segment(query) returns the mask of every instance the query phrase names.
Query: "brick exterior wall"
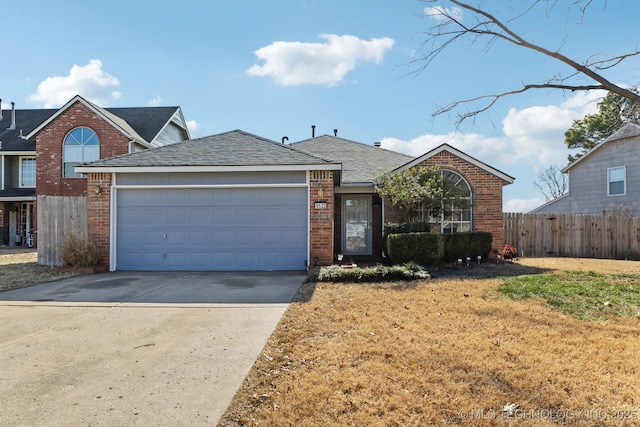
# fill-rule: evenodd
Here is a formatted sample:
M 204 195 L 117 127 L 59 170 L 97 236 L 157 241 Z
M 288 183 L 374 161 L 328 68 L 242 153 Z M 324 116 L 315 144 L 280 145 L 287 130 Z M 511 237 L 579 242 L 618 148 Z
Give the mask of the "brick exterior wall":
M 63 142 L 67 134 L 72 130 L 79 127 L 87 127 L 91 129 L 97 134 L 100 144 L 100 158 L 107 158 L 128 153 L 128 147 L 129 139 L 110 124 L 80 102 L 76 102 L 37 134 L 36 141 L 36 161 L 37 165 L 36 180 L 36 195 L 65 196 L 82 196 L 87 194 L 87 178 L 63 178 Z
M 499 178 L 468 162 L 446 151 L 442 151 L 420 164 L 421 167 L 437 167 L 455 172 L 465 178 L 471 187 L 473 199 L 472 220 L 473 231 L 491 232 L 493 237 L 492 250 L 492 257 L 501 252 L 504 244 L 502 201 L 502 188 L 505 182 Z M 385 221 L 393 221 L 395 216 L 388 202 L 385 206 Z
M 87 180 L 87 187 L 89 190 L 87 196 L 88 234 L 90 239 L 95 243 L 99 250 L 100 254 L 100 262 L 99 264 L 102 269 L 108 270 L 110 262 L 110 206 L 111 194 L 112 174 L 108 173 L 89 173 Z M 96 188 L 99 186 L 101 193 L 96 193 Z
M 309 266 L 320 265 L 328 265 L 332 264 L 334 256 L 334 213 L 335 207 L 333 175 L 333 171 L 310 171 L 310 185 L 309 202 L 310 206 L 309 235 L 310 255 Z M 325 202 L 327 207 L 323 209 L 317 209 L 315 206 L 316 202 Z

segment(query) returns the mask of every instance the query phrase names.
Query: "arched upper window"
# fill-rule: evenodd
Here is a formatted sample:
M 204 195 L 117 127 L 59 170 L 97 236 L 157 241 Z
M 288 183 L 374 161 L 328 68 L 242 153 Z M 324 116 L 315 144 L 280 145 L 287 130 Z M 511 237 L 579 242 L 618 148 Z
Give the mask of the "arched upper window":
M 74 166 L 82 163 L 94 161 L 100 159 L 100 145 L 98 135 L 92 130 L 85 127 L 80 127 L 69 132 L 65 138 L 63 146 L 63 177 L 70 178 L 79 178 L 83 175 L 74 171 Z
M 452 171 L 443 169 L 439 171 L 443 180 L 443 187 L 444 193 L 440 203 L 441 205 L 439 209 L 430 208 L 425 205 L 422 210 L 418 212 L 418 220 L 430 222 L 432 232 L 450 233 L 459 232 L 467 232 L 472 230 L 472 196 L 471 189 L 467 181 L 460 175 Z

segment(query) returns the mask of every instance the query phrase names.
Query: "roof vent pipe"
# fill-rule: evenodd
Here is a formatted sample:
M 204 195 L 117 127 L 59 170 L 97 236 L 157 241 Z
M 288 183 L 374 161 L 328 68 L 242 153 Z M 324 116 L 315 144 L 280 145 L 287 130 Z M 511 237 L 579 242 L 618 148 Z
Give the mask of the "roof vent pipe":
M 11 126 L 7 129 L 10 130 L 15 130 L 16 128 L 15 108 L 15 102 L 11 102 L 12 107 L 11 116 Z
M 315 130 L 316 126 L 314 125 L 311 126 L 312 130 L 312 138 L 316 137 L 315 136 Z
M 334 129 L 334 136 L 337 137 L 338 131 L 338 129 Z
M 282 144 L 285 144 L 285 141 L 288 141 L 289 138 L 286 136 L 282 137 L 282 141 L 281 139 Z
M 374 141 L 374 145 L 375 147 L 379 147 L 381 146 L 381 142 L 377 141 L 375 143 Z
M 1 121 L 3 117 L 2 116 L 2 99 L 0 99 L 0 121 Z

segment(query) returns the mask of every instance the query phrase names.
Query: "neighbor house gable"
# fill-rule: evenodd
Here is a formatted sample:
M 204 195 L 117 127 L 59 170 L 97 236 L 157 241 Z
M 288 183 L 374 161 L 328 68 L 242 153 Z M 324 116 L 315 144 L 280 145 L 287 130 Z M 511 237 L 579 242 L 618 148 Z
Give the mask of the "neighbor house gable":
M 27 139 L 35 138 L 39 133 L 61 116 L 76 103 L 80 103 L 104 120 L 128 138 L 144 146 L 149 146 L 149 143 L 144 140 L 127 122 L 108 111 L 86 100 L 79 95 L 77 95 L 69 101 L 27 135 L 26 136 Z
M 562 170 L 565 174 L 578 165 L 600 152 L 605 146 L 611 142 L 640 136 L 640 125 L 633 123 L 627 123 L 617 131 L 594 147 Z

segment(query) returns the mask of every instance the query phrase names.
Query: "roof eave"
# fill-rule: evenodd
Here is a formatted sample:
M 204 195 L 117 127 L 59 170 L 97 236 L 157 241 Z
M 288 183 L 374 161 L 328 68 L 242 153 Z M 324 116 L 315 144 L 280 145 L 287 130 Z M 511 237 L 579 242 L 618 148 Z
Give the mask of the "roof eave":
M 129 166 L 101 166 L 79 165 L 74 168 L 77 173 L 168 173 L 191 172 L 248 172 L 293 171 L 324 170 L 340 170 L 341 165 L 337 164 L 304 164 L 300 165 L 255 165 L 233 166 Z

